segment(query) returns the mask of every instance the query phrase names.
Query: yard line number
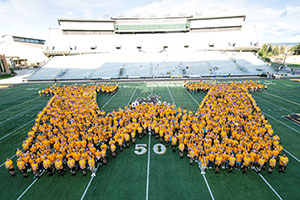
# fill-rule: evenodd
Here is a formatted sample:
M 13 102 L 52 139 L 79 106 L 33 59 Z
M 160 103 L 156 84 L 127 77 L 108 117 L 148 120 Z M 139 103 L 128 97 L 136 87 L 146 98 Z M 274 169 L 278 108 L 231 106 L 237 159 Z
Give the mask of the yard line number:
M 135 145 L 135 149 L 134 153 L 138 155 L 144 155 L 147 151 L 147 144 L 137 144 Z M 158 143 L 159 144 L 155 144 L 152 149 L 153 149 L 154 153 L 159 154 L 157 155 L 165 154 L 167 149 L 165 146 L 165 145 Z

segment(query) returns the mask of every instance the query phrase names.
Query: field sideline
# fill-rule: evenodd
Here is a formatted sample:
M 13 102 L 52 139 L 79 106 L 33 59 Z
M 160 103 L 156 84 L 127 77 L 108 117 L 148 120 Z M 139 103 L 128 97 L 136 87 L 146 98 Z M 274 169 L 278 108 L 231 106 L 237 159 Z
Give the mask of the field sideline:
M 22 85 L 0 90 L 0 173 L 1 181 L 0 185 L 1 199 L 110 199 L 299 199 L 300 176 L 299 172 L 300 164 L 300 126 L 282 117 L 294 113 L 300 113 L 300 83 L 287 80 L 260 80 L 260 83 L 268 84 L 268 90 L 264 92 L 255 92 L 251 93 L 274 129 L 274 133 L 279 135 L 284 151 L 289 158 L 289 162 L 286 174 L 279 174 L 276 170 L 270 175 L 264 170 L 261 176 L 252 170 L 248 171 L 246 175 L 234 170 L 233 174 L 228 174 L 226 170 L 221 170 L 221 174 L 215 175 L 214 170 L 206 170 L 206 175 L 202 176 L 196 162 L 191 167 L 187 157 L 180 159 L 177 150 L 174 154 L 169 146 L 164 154 L 158 154 L 154 152 L 153 147 L 160 142 L 152 136 L 145 136 L 141 139 L 137 139 L 136 144 L 144 144 L 148 152 L 142 155 L 135 154 L 135 145 L 131 144 L 130 148 L 118 153 L 116 158 L 109 157 L 107 165 L 98 167 L 97 176 L 93 178 L 89 176 L 83 177 L 79 171 L 74 178 L 67 172 L 64 177 L 58 177 L 56 172 L 53 177 L 42 176 L 39 180 L 33 180 L 32 173 L 27 180 L 17 171 L 17 177 L 11 178 L 3 165 L 6 157 L 12 157 L 16 170 L 15 155 L 16 150 L 22 144 L 37 115 L 49 101 L 50 97 L 39 97 L 38 90 L 52 86 L 48 84 Z M 121 108 L 139 97 L 146 97 L 151 94 L 158 94 L 160 100 L 194 111 L 198 108 L 206 93 L 189 94 L 183 87 L 183 82 L 155 82 L 121 83 L 119 91 L 113 95 L 98 95 L 97 100 L 99 107 L 107 112 Z

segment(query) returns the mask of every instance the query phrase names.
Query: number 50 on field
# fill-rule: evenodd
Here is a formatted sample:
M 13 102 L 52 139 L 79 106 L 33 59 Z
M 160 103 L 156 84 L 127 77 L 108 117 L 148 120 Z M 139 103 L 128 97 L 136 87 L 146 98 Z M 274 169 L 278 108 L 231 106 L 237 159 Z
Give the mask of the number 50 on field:
M 135 145 L 135 149 L 134 153 L 138 155 L 142 155 L 146 153 L 147 151 L 147 144 L 137 144 Z M 158 143 L 159 144 L 155 144 L 152 149 L 153 149 L 154 153 L 161 155 L 159 154 L 165 154 L 167 149 L 165 146 L 165 145 Z

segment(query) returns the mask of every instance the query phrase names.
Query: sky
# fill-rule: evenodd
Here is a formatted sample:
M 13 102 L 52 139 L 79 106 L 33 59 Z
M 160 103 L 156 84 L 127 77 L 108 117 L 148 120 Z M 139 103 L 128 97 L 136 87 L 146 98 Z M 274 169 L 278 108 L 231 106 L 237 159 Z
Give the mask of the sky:
M 259 40 L 262 43 L 285 43 L 289 42 L 296 43 L 300 43 L 300 0 L 130 0 L 50 0 L 0 0 L 0 17 L 1 21 L 0 36 L 8 34 L 19 36 L 47 39 L 49 27 L 58 27 L 57 18 L 68 18 L 99 19 L 107 17 L 126 16 L 140 16 L 147 17 L 191 15 L 202 17 L 217 16 L 240 15 L 246 15 L 246 24 L 256 27 Z

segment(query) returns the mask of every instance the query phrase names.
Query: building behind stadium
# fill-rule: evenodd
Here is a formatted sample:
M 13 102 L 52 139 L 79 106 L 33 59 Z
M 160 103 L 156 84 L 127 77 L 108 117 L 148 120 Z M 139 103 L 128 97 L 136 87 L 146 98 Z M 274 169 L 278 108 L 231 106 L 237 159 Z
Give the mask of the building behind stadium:
M 39 66 L 43 64 L 48 59 L 43 53 L 43 49 L 45 41 L 45 40 L 33 38 L 16 36 L 10 35 L 3 35 L 0 39 L 0 54 L 4 54 L 5 55 L 7 64 L 12 68 L 16 69 L 21 68 L 27 68 L 33 66 Z

